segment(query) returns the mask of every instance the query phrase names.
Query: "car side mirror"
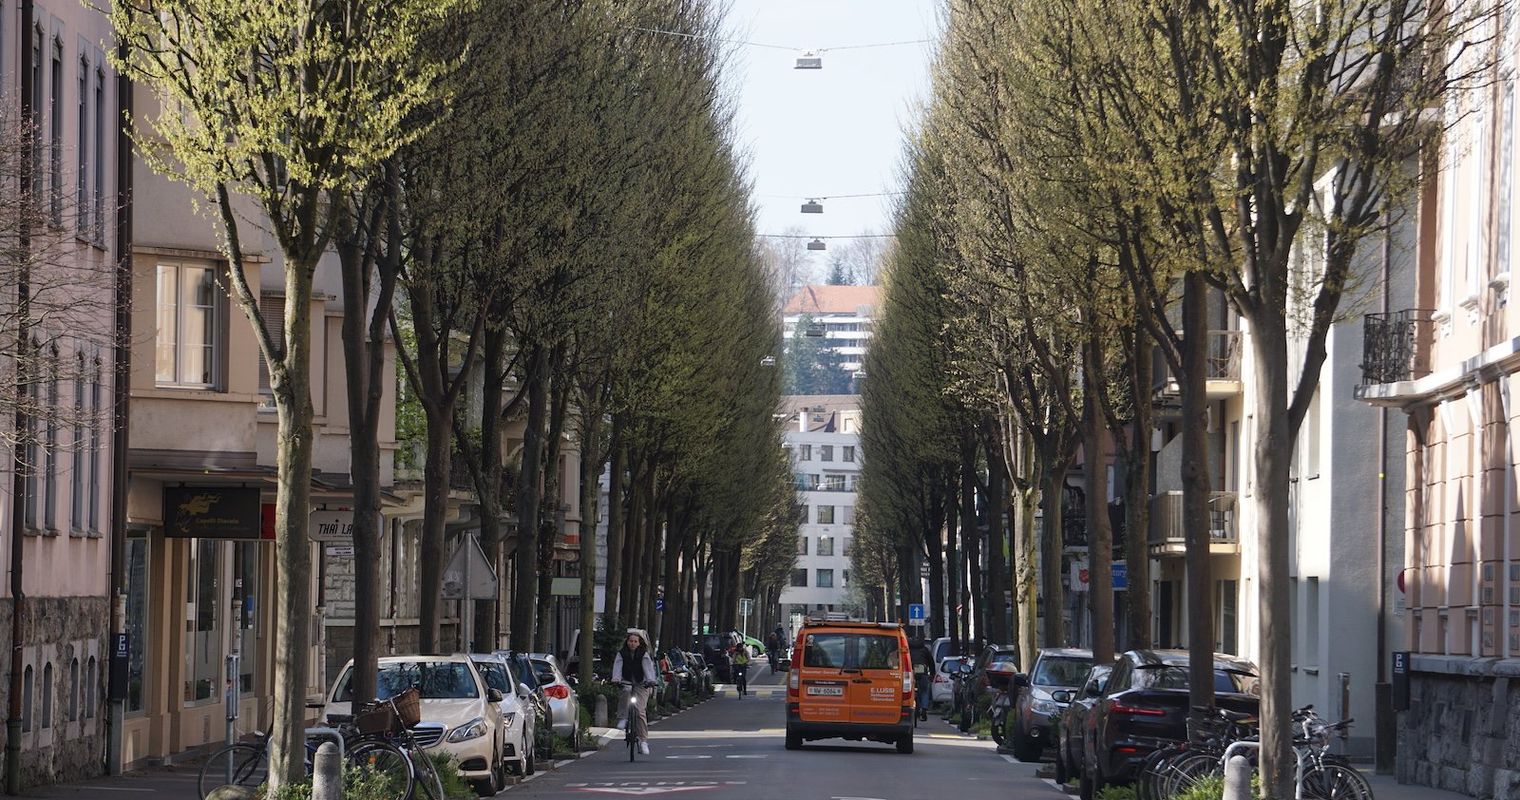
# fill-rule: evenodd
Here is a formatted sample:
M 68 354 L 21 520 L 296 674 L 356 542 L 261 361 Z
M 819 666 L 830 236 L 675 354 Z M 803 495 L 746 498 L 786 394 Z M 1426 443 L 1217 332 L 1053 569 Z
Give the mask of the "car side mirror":
M 1103 696 L 1103 687 L 1099 685 L 1089 685 L 1086 690 L 1085 696 L 1092 698 L 1097 698 Z
M 974 670 L 973 666 L 968 662 L 961 662 L 958 667 L 958 670 L 961 675 L 970 675 Z
M 503 692 L 495 688 L 489 688 L 487 692 L 487 697 L 490 702 L 495 703 L 501 702 L 504 698 Z
M 519 683 L 517 689 L 518 697 L 526 698 L 532 695 L 532 689 L 525 683 Z
M 1023 688 L 1030 686 L 1030 682 L 1027 674 L 1021 673 L 1016 673 L 1012 679 L 1014 685 L 1018 687 Z
M 1067 704 L 1071 702 L 1073 698 L 1073 692 L 1070 690 L 1059 690 L 1052 692 L 1052 701 L 1062 704 Z
M 567 676 L 567 682 L 571 689 L 578 689 L 578 678 L 571 676 Z

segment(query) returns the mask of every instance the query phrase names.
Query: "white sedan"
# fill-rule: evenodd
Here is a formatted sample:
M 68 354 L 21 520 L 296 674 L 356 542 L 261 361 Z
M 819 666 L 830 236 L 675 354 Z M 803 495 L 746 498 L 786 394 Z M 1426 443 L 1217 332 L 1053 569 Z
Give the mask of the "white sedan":
M 501 699 L 498 705 L 501 711 L 505 728 L 503 756 L 512 771 L 519 775 L 533 775 L 536 771 L 535 747 L 535 727 L 536 717 L 532 710 L 524 708 L 516 690 L 511 684 L 511 673 L 503 659 L 495 655 L 474 654 L 471 659 L 490 687 L 501 693 Z

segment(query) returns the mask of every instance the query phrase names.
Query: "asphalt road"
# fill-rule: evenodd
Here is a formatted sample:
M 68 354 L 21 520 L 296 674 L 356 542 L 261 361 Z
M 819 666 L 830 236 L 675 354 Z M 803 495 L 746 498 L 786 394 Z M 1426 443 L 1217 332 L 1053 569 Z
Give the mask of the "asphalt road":
M 764 665 L 756 667 L 751 696 L 739 698 L 728 692 L 651 726 L 651 753 L 630 764 L 622 741 L 611 742 L 603 750 L 505 791 L 503 798 L 561 800 L 624 796 L 712 798 L 725 797 L 746 800 L 1040 800 L 1067 796 L 1034 776 L 1036 766 L 1013 762 L 997 753 L 992 742 L 962 736 L 936 718 L 920 725 L 913 755 L 899 755 L 891 745 L 825 740 L 809 743 L 800 751 L 784 750 L 784 701 L 779 676 L 769 676 Z

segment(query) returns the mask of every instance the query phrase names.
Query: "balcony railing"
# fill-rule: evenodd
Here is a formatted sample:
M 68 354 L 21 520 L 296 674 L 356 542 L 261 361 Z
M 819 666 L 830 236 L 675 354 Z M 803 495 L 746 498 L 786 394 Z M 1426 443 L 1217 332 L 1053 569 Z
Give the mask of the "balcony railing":
M 1183 508 L 1183 493 L 1178 490 L 1156 494 L 1151 501 L 1149 544 L 1153 546 L 1180 546 L 1185 544 L 1186 536 Z M 1237 505 L 1238 493 L 1226 491 L 1215 491 L 1210 493 L 1209 504 L 1209 536 L 1211 545 L 1237 546 L 1239 539 Z
M 1237 330 L 1210 330 L 1208 334 L 1205 380 L 1238 382 L 1241 378 L 1241 356 L 1243 344 L 1241 332 Z M 1158 346 L 1153 360 L 1154 390 L 1170 392 L 1178 391 L 1177 380 Z
M 1425 309 L 1408 309 L 1397 312 L 1365 314 L 1363 333 L 1362 385 L 1372 385 L 1414 380 L 1430 373 L 1428 344 L 1433 334 L 1432 311 Z

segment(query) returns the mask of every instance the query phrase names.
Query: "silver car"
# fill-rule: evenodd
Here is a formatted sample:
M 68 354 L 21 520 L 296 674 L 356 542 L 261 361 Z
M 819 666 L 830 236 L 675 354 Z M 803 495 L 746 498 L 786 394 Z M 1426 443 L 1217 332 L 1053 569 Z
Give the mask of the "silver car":
M 552 713 L 554 734 L 568 738 L 575 742 L 580 724 L 580 713 L 579 700 L 574 687 L 554 655 L 541 653 L 530 653 L 529 657 L 543 693 L 548 699 Z

